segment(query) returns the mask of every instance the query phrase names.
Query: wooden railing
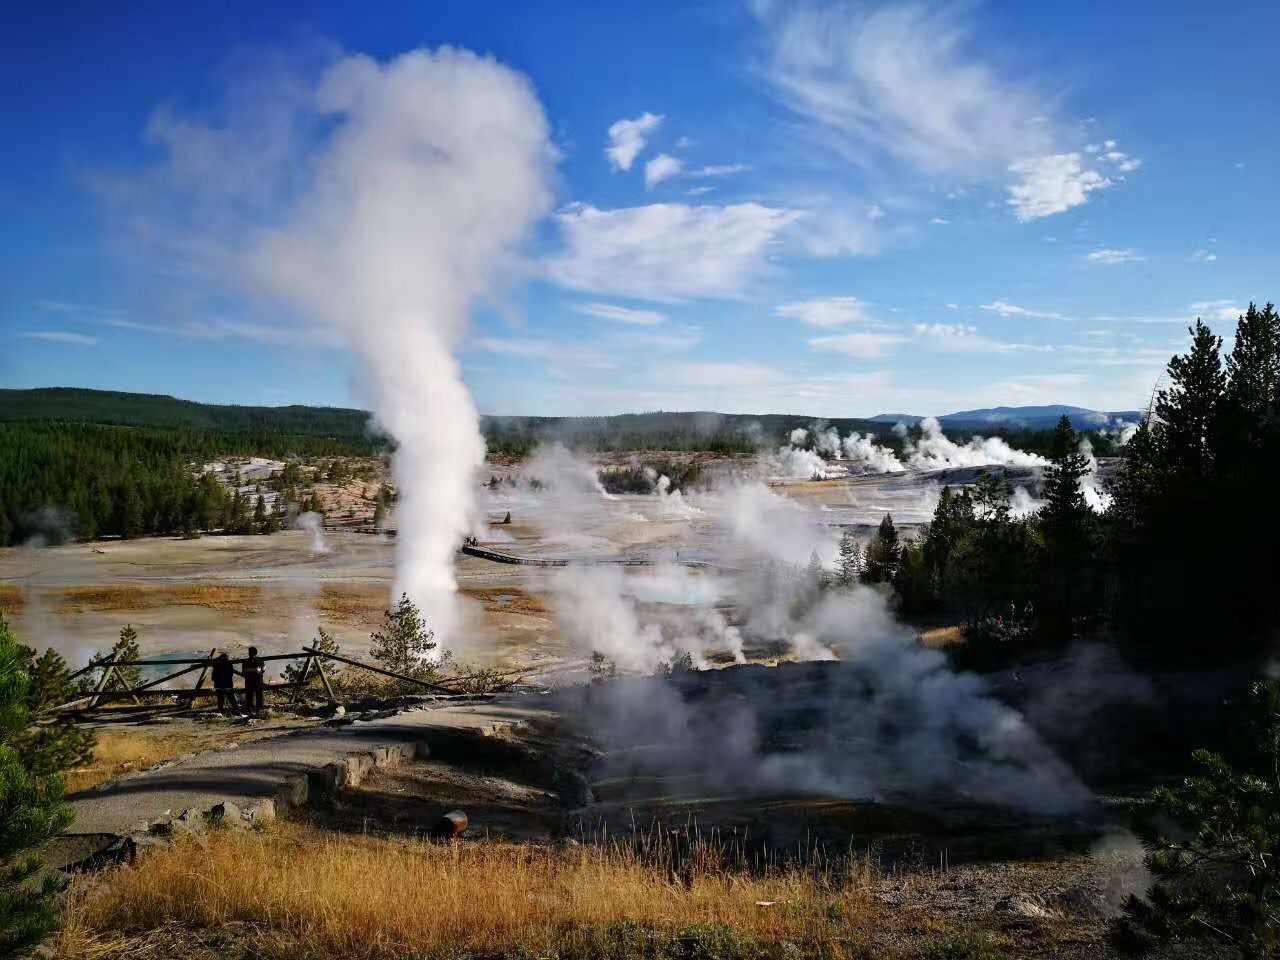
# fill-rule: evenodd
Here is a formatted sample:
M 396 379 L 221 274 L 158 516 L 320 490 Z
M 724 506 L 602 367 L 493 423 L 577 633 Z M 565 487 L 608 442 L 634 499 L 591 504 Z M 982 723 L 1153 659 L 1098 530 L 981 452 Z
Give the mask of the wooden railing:
M 96 660 L 70 675 L 72 680 L 101 670 L 93 690 L 76 699 L 52 708 L 50 712 L 93 710 L 106 702 L 128 700 L 141 705 L 144 697 L 158 696 L 189 700 L 216 696 L 216 689 L 206 684 L 217 653 L 216 647 L 207 657 L 154 660 L 121 660 L 111 656 Z M 304 646 L 300 652 L 260 656 L 261 661 L 303 660 L 303 667 L 295 681 L 263 683 L 263 690 L 292 690 L 291 704 L 298 702 L 312 678 L 318 678 L 330 702 L 337 700 L 331 680 L 324 668 L 325 661 L 332 661 L 405 683 L 436 694 L 455 695 L 461 691 L 447 686 L 447 682 L 436 683 L 400 673 L 310 646 Z M 123 671 L 127 668 L 154 668 L 172 666 L 182 668 L 155 679 L 134 685 Z M 198 670 L 199 676 L 193 688 L 167 687 L 162 685 Z M 232 662 L 244 663 L 243 659 Z

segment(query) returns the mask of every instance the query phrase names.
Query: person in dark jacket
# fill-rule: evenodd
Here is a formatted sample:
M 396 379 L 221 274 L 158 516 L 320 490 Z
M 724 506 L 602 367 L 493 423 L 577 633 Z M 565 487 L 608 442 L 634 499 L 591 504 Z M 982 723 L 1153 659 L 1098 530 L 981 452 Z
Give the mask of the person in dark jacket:
M 263 710 L 265 663 L 258 656 L 258 651 L 256 647 L 249 647 L 248 652 L 248 658 L 243 661 L 241 672 L 244 678 L 245 686 L 246 709 L 251 716 L 258 716 Z
M 227 653 L 223 652 L 213 660 L 211 669 L 212 681 L 217 699 L 217 709 L 226 714 L 228 704 L 231 713 L 239 714 L 237 702 L 234 693 L 234 677 L 237 672 Z

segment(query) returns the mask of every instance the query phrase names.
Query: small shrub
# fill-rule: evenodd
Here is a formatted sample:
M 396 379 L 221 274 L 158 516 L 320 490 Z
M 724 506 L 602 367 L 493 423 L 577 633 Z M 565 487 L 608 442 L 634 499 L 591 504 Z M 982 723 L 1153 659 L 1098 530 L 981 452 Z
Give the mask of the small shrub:
M 929 943 L 921 952 L 921 960 L 1003 960 L 1007 954 L 986 936 L 972 933 L 965 933 Z

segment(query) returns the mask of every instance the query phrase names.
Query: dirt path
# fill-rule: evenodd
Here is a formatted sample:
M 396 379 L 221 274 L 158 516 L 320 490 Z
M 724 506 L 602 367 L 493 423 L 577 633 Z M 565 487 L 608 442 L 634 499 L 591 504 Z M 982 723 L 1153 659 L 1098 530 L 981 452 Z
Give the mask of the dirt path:
M 492 733 L 549 713 L 535 696 L 512 696 L 481 701 L 445 701 L 385 718 L 335 728 L 321 727 L 256 741 L 229 749 L 218 749 L 110 782 L 73 799 L 75 833 L 102 833 L 126 835 L 144 831 L 147 824 L 179 815 L 185 809 L 203 812 L 225 800 L 264 816 L 273 815 L 276 808 L 304 804 L 313 788 L 329 789 L 360 778 L 368 770 L 429 751 L 432 739 L 458 731 Z

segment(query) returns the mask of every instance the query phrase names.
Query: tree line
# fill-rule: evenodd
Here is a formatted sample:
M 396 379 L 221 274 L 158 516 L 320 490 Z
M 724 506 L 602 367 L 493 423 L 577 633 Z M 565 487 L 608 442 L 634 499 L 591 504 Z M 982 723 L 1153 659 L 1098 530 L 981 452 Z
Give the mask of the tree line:
M 211 475 L 199 473 L 199 464 L 225 456 L 351 456 L 370 453 L 327 438 L 213 432 L 163 428 L 110 426 L 98 424 L 15 421 L 0 423 L 0 524 L 0 546 L 22 544 L 37 536 L 49 542 L 72 537 L 79 539 L 189 533 L 217 529 L 245 532 L 256 522 L 253 532 L 270 532 L 272 517 L 260 515 L 258 499 L 225 488 Z M 328 464 L 329 475 L 350 470 L 336 458 Z
M 943 489 L 930 523 L 904 541 L 888 515 L 863 551 L 849 538 L 843 546 L 841 578 L 888 585 L 904 617 L 962 622 L 967 634 L 966 656 L 989 661 L 1053 652 L 1079 636 L 1113 640 L 1131 662 L 1186 665 L 1258 657 L 1280 618 L 1271 596 L 1274 565 L 1269 552 L 1280 532 L 1280 501 L 1270 494 L 1280 470 L 1280 319 L 1273 305 L 1252 306 L 1239 318 L 1232 349 L 1224 355 L 1221 338 L 1199 319 L 1192 328 L 1189 351 L 1170 360 L 1165 381 L 1142 425 L 1120 452 L 1121 463 L 1108 485 L 1112 505 L 1098 514 L 1085 501 L 1079 484 L 1089 467 L 1071 422 L 1063 416 L 1049 443 L 1051 462 L 1044 475 L 1043 507 L 1026 518 L 1011 515 L 1008 482 L 994 472 L 982 476 L 971 489 Z

